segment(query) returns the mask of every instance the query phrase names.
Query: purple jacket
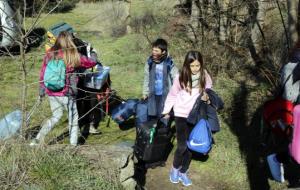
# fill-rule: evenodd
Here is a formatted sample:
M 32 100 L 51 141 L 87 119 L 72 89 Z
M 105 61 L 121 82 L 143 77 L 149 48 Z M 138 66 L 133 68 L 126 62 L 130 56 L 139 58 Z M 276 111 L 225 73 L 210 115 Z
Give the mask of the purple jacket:
M 167 96 L 165 103 L 163 113 L 161 114 L 166 114 L 170 112 L 173 107 L 174 113 L 175 117 L 182 117 L 187 118 L 195 103 L 197 98 L 200 94 L 199 92 L 199 88 L 193 88 L 191 94 L 184 89 L 181 88 L 179 80 L 179 76 L 177 76 L 174 81 L 173 85 Z M 207 72 L 205 72 L 206 78 L 206 84 L 205 88 L 212 88 L 212 80 L 210 76 Z
M 76 81 L 71 81 L 69 76 L 70 76 L 74 73 L 75 69 L 75 68 L 68 66 L 67 65 L 66 72 L 66 84 L 62 91 L 56 92 L 54 92 L 46 88 L 43 81 L 44 79 L 44 77 L 46 66 L 51 57 L 49 53 L 47 53 L 44 58 L 43 60 L 43 64 L 40 71 L 40 90 L 45 90 L 45 93 L 49 96 L 60 96 L 73 95 L 75 94 L 70 94 L 71 90 L 70 89 L 72 84 L 70 83 L 75 82 L 76 85 L 78 80 L 77 77 L 71 77 L 73 78 L 71 79 Z M 80 67 L 86 68 L 90 68 L 96 65 L 96 64 L 97 63 L 90 59 L 85 56 L 80 56 L 80 60 L 81 64 Z M 59 52 L 59 56 L 62 57 L 63 57 L 63 53 L 61 52 Z

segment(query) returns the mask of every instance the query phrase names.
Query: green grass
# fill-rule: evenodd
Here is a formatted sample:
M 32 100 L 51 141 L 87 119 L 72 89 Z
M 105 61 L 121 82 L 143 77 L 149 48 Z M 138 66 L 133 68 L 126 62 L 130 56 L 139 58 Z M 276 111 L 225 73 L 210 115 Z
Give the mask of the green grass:
M 49 189 L 100 189 L 104 190 L 109 189 L 122 189 L 120 185 L 117 181 L 109 181 L 115 176 L 100 176 L 97 174 L 97 170 L 90 170 L 88 161 L 84 158 L 74 154 L 72 151 L 64 150 L 64 151 L 41 149 L 36 149 L 22 145 L 18 145 L 18 143 L 10 141 L 10 145 L 1 144 L 2 153 L 0 159 L 0 182 L 1 180 L 0 188 L 3 189 Z

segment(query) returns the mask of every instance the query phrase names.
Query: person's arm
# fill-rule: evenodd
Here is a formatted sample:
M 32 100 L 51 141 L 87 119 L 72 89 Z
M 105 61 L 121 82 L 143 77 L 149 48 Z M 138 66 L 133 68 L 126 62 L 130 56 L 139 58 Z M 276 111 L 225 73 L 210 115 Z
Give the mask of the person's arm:
M 206 70 L 204 70 L 205 76 L 206 85 L 205 83 L 205 89 L 211 89 L 212 87 L 212 80 L 210 76 Z M 208 94 L 204 91 L 201 97 L 201 100 L 207 102 L 205 103 L 209 104 L 211 103 L 209 98 Z
M 204 73 L 205 71 L 205 78 L 206 82 L 205 89 L 211 89 L 213 87 L 213 83 L 211 77 L 205 69 Z
M 87 58 L 89 57 L 83 56 L 81 55 L 80 57 L 81 67 L 88 68 L 90 68 L 96 65 L 97 62 L 93 61 L 94 60 Z
M 173 84 L 167 96 L 164 104 L 164 108 L 162 114 L 163 115 L 169 114 L 169 113 L 173 107 L 176 101 L 177 96 L 180 91 L 181 89 L 182 91 L 181 85 L 180 87 L 179 76 L 177 76 L 174 80 Z
M 46 55 L 43 60 L 42 66 L 40 71 L 39 82 L 40 86 L 39 84 L 39 95 L 40 97 L 44 97 L 45 95 L 45 90 L 44 79 L 44 75 L 46 67 L 46 62 L 47 64 L 48 59 L 47 55 Z
M 142 93 L 144 98 L 148 97 L 149 95 L 149 66 L 148 62 L 146 62 L 144 68 L 144 76 L 143 87 L 143 91 Z
M 173 85 L 175 79 L 178 74 L 178 69 L 175 64 L 174 65 L 171 70 L 170 73 L 171 81 Z

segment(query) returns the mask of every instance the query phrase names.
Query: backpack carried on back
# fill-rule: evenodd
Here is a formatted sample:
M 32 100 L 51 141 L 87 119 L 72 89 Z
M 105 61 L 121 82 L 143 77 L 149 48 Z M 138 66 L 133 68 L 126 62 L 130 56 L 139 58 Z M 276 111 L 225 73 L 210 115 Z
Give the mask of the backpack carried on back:
M 44 84 L 46 88 L 54 92 L 58 92 L 62 90 L 65 86 L 66 80 L 66 66 L 63 60 L 61 59 L 52 59 L 47 63 L 44 75 Z
M 268 101 L 264 104 L 263 109 L 263 117 L 262 124 L 266 125 L 273 133 L 282 137 L 289 136 L 291 132 L 291 127 L 293 124 L 293 112 L 294 106 L 292 102 L 288 100 L 286 100 L 280 97 Z

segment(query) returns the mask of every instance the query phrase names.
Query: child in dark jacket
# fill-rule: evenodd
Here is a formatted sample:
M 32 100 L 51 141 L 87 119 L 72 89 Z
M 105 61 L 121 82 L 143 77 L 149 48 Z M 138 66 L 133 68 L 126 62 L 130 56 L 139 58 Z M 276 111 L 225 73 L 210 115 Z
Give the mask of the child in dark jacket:
M 282 183 L 285 181 L 284 174 L 284 169 L 283 164 L 288 163 L 291 157 L 296 156 L 290 153 L 296 153 L 295 148 L 298 148 L 298 141 L 297 136 L 298 138 L 300 129 L 296 126 L 299 126 L 300 107 L 299 102 L 300 104 L 300 39 L 291 51 L 289 57 L 288 63 L 284 65 L 281 71 L 281 87 L 283 91 L 282 98 L 291 101 L 295 106 L 293 112 L 293 132 L 292 137 L 293 135 L 292 141 L 289 146 L 284 150 L 280 152 L 274 153 L 267 156 L 267 162 L 273 178 L 275 180 Z
M 74 88 L 76 88 L 77 77 L 74 73 L 76 67 L 83 67 L 88 68 L 92 67 L 97 63 L 83 56 L 78 53 L 77 49 L 72 39 L 72 35 L 65 31 L 62 31 L 59 35 L 54 45 L 46 54 L 44 58 L 42 67 L 40 73 L 40 97 L 44 97 L 47 93 L 50 104 L 50 106 L 52 113 L 52 117 L 43 122 L 42 127 L 35 139 L 29 145 L 35 145 L 39 144 L 43 140 L 46 135 L 55 125 L 61 118 L 63 114 L 63 109 L 67 110 L 68 114 L 68 122 L 70 138 L 70 144 L 76 146 L 78 141 L 78 114 L 75 97 Z M 59 91 L 51 89 L 45 84 L 50 81 L 45 81 L 45 73 L 50 71 L 47 71 L 47 64 L 54 61 L 62 61 L 65 65 L 65 84 L 63 88 Z M 59 73 L 53 73 L 57 75 Z
M 149 117 L 160 117 L 162 112 L 163 106 L 167 95 L 172 85 L 178 70 L 174 63 L 172 59 L 168 54 L 168 46 L 167 42 L 163 39 L 158 39 L 152 43 L 152 55 L 148 59 L 145 65 L 144 70 L 143 98 L 148 100 L 148 106 L 147 104 L 148 112 Z

